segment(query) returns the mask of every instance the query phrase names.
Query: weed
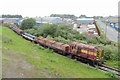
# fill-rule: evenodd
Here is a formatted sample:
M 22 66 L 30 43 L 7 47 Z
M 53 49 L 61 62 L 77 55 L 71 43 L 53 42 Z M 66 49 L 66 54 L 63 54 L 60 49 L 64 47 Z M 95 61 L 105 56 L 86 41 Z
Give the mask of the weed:
M 48 48 L 44 50 L 48 53 L 50 53 L 50 52 L 49 48 Z
M 96 67 L 96 70 L 98 70 L 98 66 L 94 66 Z
M 3 42 L 6 43 L 12 43 L 12 38 L 8 37 L 3 37 Z
M 40 46 L 38 46 L 38 49 L 44 50 L 44 47 Z
M 116 78 L 116 74 L 113 72 L 110 71 L 105 74 L 112 78 Z
M 53 49 L 49 49 L 50 53 L 53 53 Z

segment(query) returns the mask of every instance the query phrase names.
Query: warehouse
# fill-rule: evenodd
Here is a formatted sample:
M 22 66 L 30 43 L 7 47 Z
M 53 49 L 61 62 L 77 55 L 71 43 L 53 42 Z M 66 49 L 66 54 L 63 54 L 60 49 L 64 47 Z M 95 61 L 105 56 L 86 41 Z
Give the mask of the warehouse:
M 71 25 L 71 24 L 62 20 L 61 18 L 57 17 L 44 17 L 42 18 L 35 18 L 36 20 L 36 26 L 44 26 L 44 24 L 53 24 L 66 25 Z
M 94 20 L 93 18 L 78 18 L 76 21 L 77 23 L 82 25 L 83 24 L 88 25 L 89 24 L 93 24 Z

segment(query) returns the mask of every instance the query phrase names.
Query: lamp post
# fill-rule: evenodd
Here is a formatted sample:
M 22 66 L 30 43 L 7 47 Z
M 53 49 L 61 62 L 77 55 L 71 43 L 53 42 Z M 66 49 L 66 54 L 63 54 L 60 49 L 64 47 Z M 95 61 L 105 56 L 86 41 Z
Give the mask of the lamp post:
M 107 39 L 107 22 L 106 24 L 105 31 L 105 35 L 106 35 L 105 39 Z
M 105 30 L 105 36 L 106 34 L 105 39 L 106 41 L 107 39 L 107 27 L 109 24 L 109 22 L 107 18 L 106 22 L 107 20 Z

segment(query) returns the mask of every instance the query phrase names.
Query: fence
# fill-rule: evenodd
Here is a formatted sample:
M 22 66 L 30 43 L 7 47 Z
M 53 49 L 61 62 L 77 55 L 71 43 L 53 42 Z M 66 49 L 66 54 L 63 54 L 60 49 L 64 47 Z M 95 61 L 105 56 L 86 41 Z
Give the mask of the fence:
M 100 31 L 95 20 L 94 19 L 94 23 L 96 27 L 99 37 L 100 35 Z
M 120 32 L 120 28 L 118 26 L 118 28 L 114 25 L 109 25 L 109 27 L 111 27 Z

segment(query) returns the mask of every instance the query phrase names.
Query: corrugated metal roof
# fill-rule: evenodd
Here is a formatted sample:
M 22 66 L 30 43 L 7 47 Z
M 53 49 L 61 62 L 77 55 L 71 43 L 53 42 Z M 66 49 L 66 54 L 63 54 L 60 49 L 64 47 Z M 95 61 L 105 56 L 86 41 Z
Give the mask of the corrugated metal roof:
M 93 23 L 93 21 L 89 20 L 85 21 L 87 20 L 80 20 L 76 22 L 81 23 Z
M 50 23 L 65 23 L 65 22 L 58 18 L 55 19 L 49 22 Z
M 91 18 L 78 18 L 77 21 L 79 23 L 93 23 L 93 20 L 95 19 Z
M 57 17 L 44 17 L 40 18 L 33 18 L 36 19 L 37 24 L 38 23 L 49 23 L 49 22 L 54 20 L 58 18 L 58 19 L 63 20 L 61 18 Z
M 36 23 L 47 23 L 49 22 L 40 21 L 36 21 Z
M 2 18 L 3 22 L 12 23 L 17 23 L 17 21 L 16 20 L 20 18 Z

